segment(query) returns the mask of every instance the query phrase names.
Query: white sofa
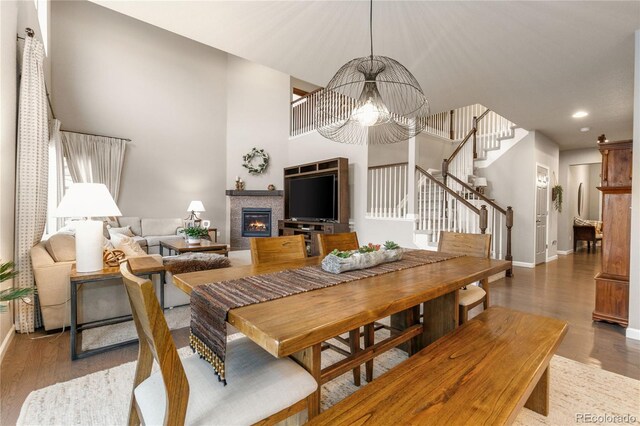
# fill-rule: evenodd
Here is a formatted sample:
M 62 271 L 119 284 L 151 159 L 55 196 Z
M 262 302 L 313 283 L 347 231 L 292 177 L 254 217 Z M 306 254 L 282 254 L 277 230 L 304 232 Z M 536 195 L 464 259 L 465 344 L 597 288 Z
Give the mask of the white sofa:
M 31 257 L 37 291 L 39 296 L 45 330 L 52 330 L 70 326 L 70 272 L 75 259 L 75 241 L 71 235 L 72 241 L 65 237 L 57 247 L 53 247 L 45 241 L 40 242 L 31 249 Z M 120 278 L 82 285 L 78 293 L 78 323 L 82 323 L 130 314 L 130 307 Z M 167 239 L 182 239 L 177 230 L 182 226 L 182 219 L 159 219 L 119 218 L 125 220 L 116 222 L 118 226 L 132 226 L 132 231 L 139 234 L 135 238 L 144 249 L 159 259 L 159 241 Z M 176 306 L 189 303 L 189 297 L 174 286 L 170 278 L 165 286 L 165 306 Z M 154 274 L 156 292 L 159 288 L 159 277 Z

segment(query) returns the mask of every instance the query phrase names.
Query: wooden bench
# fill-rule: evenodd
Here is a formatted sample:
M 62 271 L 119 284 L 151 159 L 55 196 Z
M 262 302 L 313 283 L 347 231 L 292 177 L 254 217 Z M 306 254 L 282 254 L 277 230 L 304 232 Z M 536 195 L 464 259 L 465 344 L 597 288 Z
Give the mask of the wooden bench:
M 524 406 L 544 415 L 548 415 L 549 362 L 566 332 L 567 322 L 493 306 L 470 321 L 426 348 L 310 421 L 311 425 L 393 424 L 432 425 L 508 424 L 514 421 L 520 409 Z
M 580 241 L 587 241 L 588 254 L 591 248 L 591 243 L 593 243 L 594 253 L 596 250 L 596 245 L 598 241 L 602 241 L 602 234 L 596 233 L 596 227 L 592 225 L 575 225 L 574 223 L 573 228 L 574 248 L 574 252 L 578 251 L 577 250 L 577 243 Z

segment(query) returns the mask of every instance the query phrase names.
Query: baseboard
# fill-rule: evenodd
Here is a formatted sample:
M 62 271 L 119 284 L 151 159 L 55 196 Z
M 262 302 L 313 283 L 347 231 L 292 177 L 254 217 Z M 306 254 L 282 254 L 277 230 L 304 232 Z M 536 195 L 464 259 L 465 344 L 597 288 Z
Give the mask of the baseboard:
M 626 330 L 626 337 L 630 339 L 636 340 L 640 340 L 640 329 L 628 328 Z
M 0 346 L 0 363 L 1 363 L 8 348 L 10 344 L 15 336 L 15 325 L 12 325 L 10 329 L 7 334 L 3 340 L 2 344 Z
M 491 283 L 500 279 L 504 278 L 506 275 L 506 271 L 502 271 L 502 272 L 495 274 L 489 277 L 489 282 Z
M 558 255 L 553 255 L 555 256 L 548 257 L 546 260 L 547 262 L 554 261 L 558 260 Z
M 536 265 L 534 263 L 526 262 L 512 261 L 512 265 L 515 266 L 520 267 L 531 268 L 535 268 Z
M 568 255 L 574 252 L 573 249 L 569 249 L 571 250 L 559 250 L 556 252 L 560 255 Z

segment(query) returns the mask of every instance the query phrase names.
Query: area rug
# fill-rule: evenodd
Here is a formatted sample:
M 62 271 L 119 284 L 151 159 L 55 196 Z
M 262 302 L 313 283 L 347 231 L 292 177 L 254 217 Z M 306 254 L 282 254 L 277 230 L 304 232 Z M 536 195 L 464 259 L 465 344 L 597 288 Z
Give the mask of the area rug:
M 640 414 L 640 381 L 605 371 L 555 355 L 551 362 L 550 416 L 546 417 L 524 408 L 514 423 L 521 426 L 540 425 L 564 425 L 580 423 L 599 424 L 621 424 L 620 418 L 627 419 L 625 424 L 639 424 Z M 135 361 L 31 392 L 23 404 L 17 425 L 126 425 L 129 401 L 135 366 Z M 322 387 L 322 409 L 328 408 L 352 393 L 358 388 L 352 384 L 352 373 L 348 372 Z M 374 377 L 378 377 L 386 371 L 406 359 L 406 353 L 393 349 L 377 357 L 374 363 Z M 343 358 L 335 352 L 328 350 L 322 353 L 323 366 Z M 190 348 L 180 348 L 180 357 L 193 356 Z M 366 384 L 362 368 L 362 382 Z M 387 332 L 382 329 L 375 334 Z M 583 416 L 580 422 L 577 416 Z M 228 337 L 234 338 L 240 334 Z
M 84 351 L 101 347 L 134 339 L 137 339 L 137 333 L 133 321 L 128 321 L 122 323 L 99 327 L 94 328 L 82 331 L 82 350 Z M 190 306 L 183 306 L 165 310 L 165 317 L 168 325 L 171 330 L 188 327 L 190 322 Z

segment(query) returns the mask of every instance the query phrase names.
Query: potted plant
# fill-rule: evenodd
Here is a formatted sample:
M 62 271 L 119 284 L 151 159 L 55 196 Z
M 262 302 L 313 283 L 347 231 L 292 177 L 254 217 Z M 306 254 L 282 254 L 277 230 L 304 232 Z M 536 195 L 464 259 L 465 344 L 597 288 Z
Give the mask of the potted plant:
M 189 244 L 199 244 L 202 238 L 208 236 L 208 229 L 199 227 L 188 227 L 179 231 L 185 234 Z
M 0 302 L 6 302 L 27 296 L 33 293 L 34 287 L 29 287 L 19 288 L 15 287 L 11 287 L 0 291 Z M 4 263 L 0 263 L 0 283 L 13 278 L 19 273 L 14 270 L 15 264 L 12 262 L 6 262 Z M 8 309 L 4 303 L 0 305 L 0 312 L 4 312 Z

